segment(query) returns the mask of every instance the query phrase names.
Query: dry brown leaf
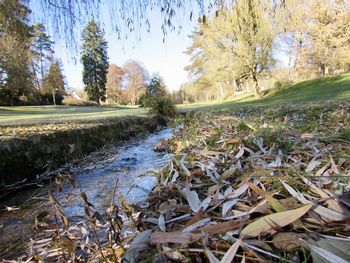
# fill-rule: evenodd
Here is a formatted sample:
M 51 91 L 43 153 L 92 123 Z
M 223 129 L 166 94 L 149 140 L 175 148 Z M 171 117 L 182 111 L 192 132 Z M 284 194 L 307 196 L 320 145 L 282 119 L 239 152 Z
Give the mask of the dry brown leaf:
M 312 191 L 317 194 L 322 198 L 328 199 L 330 197 L 329 195 L 315 185 L 309 180 L 308 179 L 303 177 L 303 181 L 309 186 L 310 186 Z M 342 208 L 337 200 L 333 199 L 329 199 L 330 200 L 326 200 L 326 202 L 331 209 L 339 213 L 345 214 L 343 213 L 347 212 Z
M 307 205 L 297 209 L 276 213 L 262 217 L 254 221 L 244 228 L 241 233 L 241 237 L 256 237 L 264 234 L 271 233 L 275 232 L 274 228 L 279 227 L 283 227 L 295 221 L 301 217 L 310 210 L 313 205 L 311 203 Z
M 218 263 L 220 262 L 219 259 L 216 258 L 208 248 L 205 248 L 204 254 L 205 254 L 209 261 L 209 263 Z
M 203 219 L 204 217 L 204 212 L 200 210 L 200 211 L 195 214 L 191 219 L 186 222 L 185 226 L 188 226 L 193 224 Z
M 199 229 L 202 233 L 202 231 L 207 233 L 209 236 L 220 233 L 224 233 L 231 230 L 239 229 L 241 222 L 237 220 L 238 221 L 230 221 L 216 224 L 210 225 L 205 226 Z
M 301 239 L 303 235 L 297 233 L 289 232 L 281 232 L 283 233 L 279 233 L 275 234 L 272 241 L 274 246 L 278 249 L 290 252 L 305 246 L 305 242 Z
M 173 243 L 186 244 L 200 240 L 203 236 L 199 234 L 188 233 L 182 232 L 153 232 L 150 237 L 150 241 L 152 244 L 163 243 Z
M 319 166 L 322 163 L 319 161 L 314 160 L 317 158 L 315 158 L 311 160 L 306 169 L 305 172 L 308 173 L 312 172 L 315 168 Z
M 230 248 L 225 254 L 220 263 L 231 263 L 233 260 L 235 256 L 237 251 L 241 244 L 241 240 L 237 240 Z
M 235 168 L 229 168 L 231 169 L 227 170 L 224 172 L 222 174 L 219 178 L 219 180 L 225 180 L 231 177 L 235 171 L 237 169 Z

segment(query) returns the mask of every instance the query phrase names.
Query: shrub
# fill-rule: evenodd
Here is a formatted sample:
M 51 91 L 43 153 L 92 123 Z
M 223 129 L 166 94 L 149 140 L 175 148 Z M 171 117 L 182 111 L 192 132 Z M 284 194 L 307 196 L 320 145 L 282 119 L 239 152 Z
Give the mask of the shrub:
M 279 80 L 274 83 L 274 88 L 278 90 L 281 89 L 285 88 L 289 86 L 288 82 L 283 81 L 279 81 Z
M 42 104 L 51 105 L 53 104 L 53 98 L 52 94 L 48 93 L 46 93 L 41 95 L 41 102 Z M 62 105 L 63 97 L 64 96 L 60 93 L 56 93 L 55 96 L 55 101 L 56 105 Z
M 174 103 L 169 96 L 165 96 L 163 97 L 157 97 L 153 99 L 152 99 L 150 107 L 151 107 L 150 112 L 150 113 L 155 114 L 158 116 L 169 118 L 175 117 L 177 115 L 177 111 L 176 107 Z
M 139 99 L 139 103 L 140 107 L 150 107 L 152 103 L 153 98 L 154 99 L 152 96 L 145 94 L 143 94 Z
M 72 106 L 98 106 L 98 104 L 96 102 L 84 100 L 78 100 L 72 97 L 68 96 L 64 96 L 63 103 L 62 103 L 63 105 Z

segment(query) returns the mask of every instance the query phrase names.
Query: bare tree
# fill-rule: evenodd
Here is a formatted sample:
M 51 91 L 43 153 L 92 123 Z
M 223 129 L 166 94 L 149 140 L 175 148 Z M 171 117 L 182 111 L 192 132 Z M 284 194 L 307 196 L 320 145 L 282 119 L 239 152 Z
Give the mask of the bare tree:
M 136 105 L 140 96 L 144 94 L 146 90 L 146 82 L 148 78 L 148 74 L 145 68 L 139 63 L 135 61 L 131 60 L 125 63 L 123 67 L 125 71 L 125 80 L 124 78 L 126 88 L 125 91 L 126 96 L 128 101 L 131 105 Z
M 108 69 L 107 72 L 106 95 L 106 100 L 108 104 L 112 103 L 113 104 L 120 103 L 122 88 L 122 82 L 124 71 L 123 69 L 119 67 L 115 64 L 110 64 Z

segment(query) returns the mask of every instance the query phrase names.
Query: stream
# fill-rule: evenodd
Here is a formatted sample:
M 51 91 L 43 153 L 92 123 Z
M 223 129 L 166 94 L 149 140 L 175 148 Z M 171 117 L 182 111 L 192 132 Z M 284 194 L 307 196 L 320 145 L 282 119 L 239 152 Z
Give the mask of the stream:
M 65 214 L 73 221 L 78 220 L 84 217 L 83 202 L 79 192 L 84 191 L 87 195 L 88 201 L 94 205 L 96 210 L 103 212 L 110 204 L 113 193 L 115 183 L 119 179 L 117 191 L 130 203 L 141 202 L 145 199 L 155 184 L 157 179 L 153 171 L 159 170 L 169 162 L 170 158 L 165 152 L 157 152 L 153 151 L 154 145 L 165 139 L 171 139 L 173 130 L 168 128 L 149 135 L 145 138 L 131 141 L 124 145 L 108 149 L 109 153 L 100 158 L 93 158 L 93 154 L 85 157 L 82 165 L 77 168 L 72 167 L 75 184 L 75 189 L 67 183 L 63 184 L 62 191 L 52 193 L 62 206 Z M 45 187 L 39 187 L 41 188 L 19 191 L 5 200 L 1 200 L 1 206 L 5 205 L 13 208 L 12 211 L 0 211 L 0 258 L 15 259 L 25 248 L 25 244 L 34 234 L 33 226 L 35 217 L 39 212 L 44 211 L 49 208 L 49 204 L 47 196 L 47 191 Z

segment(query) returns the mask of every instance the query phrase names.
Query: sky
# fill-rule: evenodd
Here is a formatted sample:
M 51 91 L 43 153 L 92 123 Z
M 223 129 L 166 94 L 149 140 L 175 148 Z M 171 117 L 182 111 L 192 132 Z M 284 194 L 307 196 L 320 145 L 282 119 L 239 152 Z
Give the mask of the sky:
M 119 39 L 117 33 L 112 29 L 113 19 L 110 15 L 110 11 L 108 5 L 102 5 L 100 16 L 101 26 L 105 32 L 105 38 L 108 43 L 108 49 L 109 63 L 121 66 L 128 60 L 135 60 L 141 63 L 148 71 L 151 74 L 157 73 L 163 78 L 169 91 L 178 90 L 181 85 L 189 80 L 189 76 L 184 69 L 190 62 L 190 57 L 183 52 L 191 45 L 191 40 L 189 36 L 196 26 L 196 18 L 190 19 L 185 14 L 181 16 L 181 12 L 179 12 L 172 22 L 178 27 L 181 26 L 181 31 L 168 32 L 163 43 L 164 36 L 161 27 L 163 23 L 161 15 L 158 11 L 148 11 L 147 16 L 151 26 L 148 33 L 145 26 L 137 33 L 133 32 L 125 34 Z M 67 43 L 67 38 L 59 37 L 50 32 L 50 27 L 47 28 L 49 35 L 54 35 L 55 45 L 55 57 L 61 60 L 63 65 L 63 70 L 68 88 L 73 89 L 83 89 L 82 76 L 82 66 L 80 62 L 80 57 L 79 50 L 72 50 Z M 38 11 L 32 13 L 32 17 L 33 23 L 40 21 L 40 17 L 48 17 L 49 14 L 41 13 L 39 16 L 40 9 L 35 1 L 31 1 L 31 9 Z M 281 66 L 286 66 L 286 55 L 278 51 L 273 55 L 282 63 Z M 85 26 L 80 24 L 75 28 L 76 34 L 75 38 L 79 43 L 81 30 Z M 194 13 L 198 14 L 198 10 L 194 7 Z
M 105 38 L 108 42 L 108 48 L 109 64 L 113 63 L 121 66 L 129 59 L 135 60 L 142 63 L 144 67 L 148 70 L 150 74 L 157 73 L 163 78 L 169 90 L 177 90 L 182 84 L 188 80 L 188 75 L 184 68 L 189 62 L 190 57 L 183 53 L 191 43 L 189 36 L 196 26 L 195 22 L 185 19 L 180 23 L 182 28 L 181 32 L 169 32 L 163 43 L 163 33 L 161 29 L 162 22 L 160 14 L 156 12 L 150 12 L 149 17 L 151 27 L 148 33 L 145 28 L 139 35 L 131 32 L 126 40 L 124 36 L 119 41 L 116 33 L 112 30 L 109 24 L 105 22 L 105 26 L 101 24 L 105 31 Z M 72 59 L 73 54 L 66 48 L 66 42 L 63 40 L 55 43 L 55 55 L 62 60 L 64 73 L 68 87 L 75 89 L 79 89 L 83 88 L 82 77 L 82 66 L 79 60 L 79 54 L 76 60 Z M 136 40 L 140 35 L 140 41 Z

